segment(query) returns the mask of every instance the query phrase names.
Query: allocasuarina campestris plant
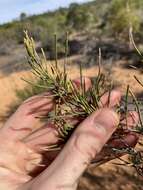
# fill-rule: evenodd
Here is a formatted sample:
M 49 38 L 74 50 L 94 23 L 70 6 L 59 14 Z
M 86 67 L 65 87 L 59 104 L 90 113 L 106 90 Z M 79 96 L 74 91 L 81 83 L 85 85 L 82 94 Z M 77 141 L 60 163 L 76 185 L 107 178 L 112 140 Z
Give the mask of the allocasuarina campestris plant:
M 109 92 L 108 98 L 110 104 L 110 93 L 112 89 L 112 85 L 107 85 L 106 82 L 105 75 L 101 71 L 100 67 L 101 61 L 101 50 L 99 50 L 99 70 L 98 75 L 92 82 L 92 86 L 87 92 L 85 87 L 85 83 L 82 72 L 82 67 L 80 64 L 80 89 L 77 89 L 72 80 L 68 78 L 66 70 L 66 66 L 68 53 L 68 33 L 65 42 L 65 60 L 63 69 L 59 69 L 57 54 L 57 37 L 55 34 L 55 64 L 48 63 L 45 55 L 43 49 L 41 49 L 42 56 L 36 52 L 34 40 L 28 36 L 26 31 L 24 41 L 25 45 L 28 55 L 28 62 L 32 69 L 32 73 L 39 79 L 43 81 L 42 85 L 39 86 L 44 89 L 49 91 L 55 102 L 55 106 L 54 110 L 50 112 L 47 116 L 41 116 L 42 119 L 47 119 L 52 122 L 59 133 L 59 137 L 61 138 L 61 142 L 58 143 L 49 147 L 48 146 L 49 150 L 53 149 L 53 151 L 63 146 L 79 123 L 83 120 L 93 112 L 99 109 L 101 103 L 100 100 L 104 93 Z M 125 144 L 121 147 L 115 147 L 107 143 L 103 149 L 105 149 L 106 153 L 103 157 L 93 161 L 100 164 L 115 158 L 122 160 L 123 164 L 128 165 L 135 167 L 139 174 L 143 175 L 143 156 L 141 151 L 129 146 Z M 137 110 L 140 119 L 140 123 L 133 129 L 128 129 L 128 126 L 120 123 L 116 131 L 112 136 L 110 140 L 113 139 L 121 139 L 129 132 L 133 131 L 135 133 L 143 134 L 143 127 L 139 104 L 137 100 L 130 87 L 128 86 L 124 99 L 120 102 L 122 103 L 116 107 L 116 112 L 119 114 L 124 116 L 124 119 L 126 119 L 129 108 L 128 109 L 129 100 L 132 96 L 132 102 L 133 108 Z M 130 157 L 129 161 L 123 160 L 118 157 L 127 153 Z M 77 121 L 76 124 L 72 124 L 68 121 L 73 118 Z

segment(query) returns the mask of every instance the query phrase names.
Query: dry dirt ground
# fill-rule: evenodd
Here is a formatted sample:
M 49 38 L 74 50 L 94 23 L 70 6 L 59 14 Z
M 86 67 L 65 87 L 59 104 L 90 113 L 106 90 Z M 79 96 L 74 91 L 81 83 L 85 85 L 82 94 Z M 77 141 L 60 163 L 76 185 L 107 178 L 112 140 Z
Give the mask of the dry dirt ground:
M 137 175 L 134 169 L 119 166 L 109 163 L 95 169 L 94 165 L 89 168 L 82 177 L 80 181 L 79 189 L 82 190 L 143 190 L 143 177 Z M 12 55 L 4 56 L 0 56 L 0 114 L 6 113 L 7 106 L 11 103 L 16 100 L 14 89 L 21 89 L 27 84 L 23 81 L 20 79 L 22 78 L 28 79 L 32 77 L 30 71 L 25 68 L 24 70 L 22 64 L 18 66 L 18 62 L 23 61 L 23 57 L 22 56 L 17 59 L 17 55 L 24 53 L 22 49 L 20 50 L 16 50 Z M 121 63 L 116 63 L 111 67 L 107 69 L 110 70 L 110 76 L 120 88 L 122 92 L 124 92 L 128 83 L 131 86 L 133 91 L 137 93 L 142 93 L 143 89 L 140 86 L 134 79 L 134 75 L 138 76 L 143 82 L 143 76 L 141 72 L 137 70 L 128 69 L 123 66 L 125 65 L 124 61 L 119 62 Z M 95 65 L 94 67 L 88 69 L 84 69 L 83 72 L 85 76 L 94 77 L 97 75 L 98 69 Z M 78 76 L 78 70 L 77 66 L 70 64 L 68 67 L 68 71 L 71 78 L 74 78 Z M 74 61 L 73 57 L 70 62 Z

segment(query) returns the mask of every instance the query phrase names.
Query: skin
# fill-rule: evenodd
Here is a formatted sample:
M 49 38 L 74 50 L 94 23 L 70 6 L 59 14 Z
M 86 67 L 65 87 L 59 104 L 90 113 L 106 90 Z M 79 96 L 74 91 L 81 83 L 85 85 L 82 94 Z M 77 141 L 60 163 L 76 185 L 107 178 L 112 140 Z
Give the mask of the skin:
M 103 159 L 108 152 L 108 150 L 101 149 L 110 138 L 113 133 L 116 129 L 119 122 L 119 116 L 114 111 L 114 106 L 119 103 L 121 96 L 120 92 L 116 90 L 111 92 L 110 103 L 107 108 L 108 94 L 106 94 L 100 99 L 101 108 L 92 114 L 82 122 L 78 126 L 62 150 L 53 153 L 47 151 L 44 155 L 45 165 L 42 169 L 40 165 L 43 159 L 41 153 L 45 152 L 45 146 L 58 142 L 58 134 L 54 127 L 49 123 L 37 129 L 35 127 L 38 121 L 37 117 L 42 114 L 46 114 L 53 109 L 54 103 L 52 98 L 47 98 L 47 93 L 32 97 L 24 102 L 18 109 L 14 115 L 9 119 L 0 131 L 0 189 L 13 190 L 73 190 L 77 189 L 79 179 L 92 160 L 98 161 Z M 115 140 L 111 140 L 110 144 L 114 144 L 116 146 L 122 146 L 123 141 L 130 146 L 134 146 L 137 141 L 137 136 L 131 133 L 127 133 L 121 143 L 119 139 Z M 130 112 L 128 116 L 128 126 L 131 127 L 136 125 L 138 121 L 138 115 L 134 112 Z M 85 78 L 86 84 L 86 91 L 91 87 L 91 81 L 87 78 Z M 79 83 L 79 79 L 75 80 L 75 84 L 78 89 Z M 31 177 L 31 172 L 34 177 Z

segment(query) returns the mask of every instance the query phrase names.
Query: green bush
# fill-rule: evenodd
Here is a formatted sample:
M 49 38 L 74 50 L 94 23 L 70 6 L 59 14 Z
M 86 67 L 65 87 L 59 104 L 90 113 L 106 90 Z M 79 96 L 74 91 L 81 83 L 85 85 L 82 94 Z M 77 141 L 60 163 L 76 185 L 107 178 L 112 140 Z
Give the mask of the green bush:
M 126 7 L 127 1 L 123 0 L 97 0 L 92 2 L 83 4 L 72 3 L 69 8 L 60 8 L 55 11 L 46 13 L 39 15 L 35 15 L 28 17 L 25 13 L 21 13 L 19 20 L 8 23 L 0 26 L 0 38 L 3 37 L 3 40 L 0 39 L 1 44 L 6 42 L 12 39 L 12 43 L 14 44 L 14 41 L 18 43 L 23 43 L 23 30 L 27 29 L 32 37 L 37 41 L 41 41 L 43 47 L 49 48 L 52 44 L 51 38 L 55 32 L 59 36 L 59 40 L 62 41 L 62 37 L 65 30 L 66 33 L 67 29 L 72 34 L 77 32 L 88 31 L 93 31 L 90 29 L 94 29 L 98 33 L 102 32 L 103 35 L 106 36 L 109 34 L 116 37 L 125 37 L 122 39 L 126 39 L 128 35 L 129 22 L 131 21 L 134 29 L 134 32 L 138 34 L 142 37 L 142 32 L 143 21 L 142 17 L 143 9 L 143 0 L 128 0 L 130 5 L 131 11 L 127 13 L 127 9 Z M 59 44 L 59 48 L 63 52 L 63 47 Z
M 44 91 L 43 88 L 39 87 L 42 86 L 44 83 L 44 81 L 40 80 L 36 80 L 36 82 L 31 82 L 34 84 L 28 84 L 25 88 L 21 90 L 17 90 L 15 91 L 16 95 L 16 96 L 18 99 L 19 103 L 21 103 L 27 99 L 28 98 L 34 95 L 36 95 L 43 92 Z
M 74 3 L 70 5 L 69 10 L 67 16 L 67 22 L 66 22 L 69 27 L 78 31 L 80 30 L 84 30 L 91 24 L 93 16 L 90 12 L 87 7 L 80 7 L 78 4 Z
M 138 2 L 140 1 L 136 0 L 136 2 L 133 0 L 128 4 L 123 0 L 112 0 L 111 5 L 108 11 L 108 16 L 107 20 L 108 26 L 109 24 L 108 30 L 111 30 L 112 34 L 113 36 L 113 33 L 116 37 L 120 37 L 120 36 L 125 38 L 128 37 L 128 33 L 130 25 L 131 24 L 134 30 L 134 32 L 138 33 L 140 32 L 141 20 L 142 22 L 140 15 L 139 17 L 137 6 L 137 2 L 140 3 Z
M 22 12 L 20 15 L 20 21 L 24 21 L 25 20 L 27 16 L 26 13 Z
M 0 121 L 4 121 L 8 119 L 17 109 L 22 103 L 24 101 L 30 97 L 41 93 L 47 90 L 45 89 L 46 90 L 42 90 L 44 89 L 39 86 L 44 84 L 44 81 L 40 80 L 35 80 L 37 81 L 32 83 L 34 84 L 28 84 L 24 89 L 20 90 L 17 89 L 15 92 L 15 94 L 17 98 L 17 100 L 11 104 L 9 106 L 6 112 L 6 114 L 2 115 L 0 115 Z

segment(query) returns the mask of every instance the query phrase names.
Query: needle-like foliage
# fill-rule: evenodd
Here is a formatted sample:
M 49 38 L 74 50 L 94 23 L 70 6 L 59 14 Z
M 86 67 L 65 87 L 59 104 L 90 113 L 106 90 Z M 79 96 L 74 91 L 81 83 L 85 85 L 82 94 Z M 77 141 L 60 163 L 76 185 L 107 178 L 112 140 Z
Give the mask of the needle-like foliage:
M 55 105 L 54 110 L 47 115 L 41 116 L 41 118 L 46 119 L 54 124 L 55 127 L 59 133 L 59 137 L 63 140 L 59 144 L 53 145 L 53 149 L 59 147 L 65 143 L 79 123 L 92 113 L 102 107 L 101 97 L 108 91 L 108 104 L 110 104 L 110 96 L 112 88 L 112 85 L 106 85 L 106 81 L 105 76 L 101 71 L 101 51 L 99 48 L 99 69 L 98 76 L 92 82 L 92 87 L 86 91 L 85 81 L 82 72 L 82 65 L 80 65 L 80 87 L 77 87 L 73 81 L 68 78 L 66 70 L 66 64 L 68 60 L 68 32 L 65 42 L 65 57 L 64 66 L 62 70 L 58 65 L 57 48 L 57 38 L 55 34 L 55 64 L 47 62 L 43 49 L 41 49 L 41 53 L 42 54 L 38 55 L 35 48 L 34 40 L 28 36 L 26 31 L 24 40 L 25 46 L 27 50 L 28 56 L 28 62 L 32 69 L 32 73 L 44 82 L 40 87 L 50 92 L 50 96 L 54 98 Z M 139 103 L 132 91 L 128 85 L 125 97 L 121 102 L 115 109 L 118 114 L 121 115 L 121 121 L 115 133 L 111 137 L 110 141 L 118 139 L 122 140 L 126 134 L 132 132 L 136 133 L 143 134 L 143 127 Z M 129 161 L 122 160 L 123 164 L 128 165 L 135 167 L 138 172 L 142 175 L 143 173 L 143 161 L 142 152 L 130 147 L 123 141 L 124 145 L 121 147 L 115 147 L 111 144 L 107 143 L 103 149 L 108 150 L 106 156 L 107 157 L 102 158 L 102 163 L 114 158 L 118 158 L 122 155 L 126 154 L 130 155 Z M 131 99 L 132 109 L 137 111 L 139 115 L 140 123 L 134 129 L 128 128 L 127 119 L 128 111 L 130 111 L 129 104 L 129 99 Z M 126 120 L 126 124 L 122 124 L 122 119 Z M 73 121 L 74 119 L 74 125 L 72 121 Z

